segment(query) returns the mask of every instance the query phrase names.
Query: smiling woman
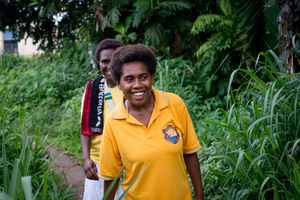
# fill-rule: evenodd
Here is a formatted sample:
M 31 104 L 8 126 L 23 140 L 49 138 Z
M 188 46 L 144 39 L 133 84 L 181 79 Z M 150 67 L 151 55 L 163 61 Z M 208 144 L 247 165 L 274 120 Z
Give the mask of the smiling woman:
M 154 74 L 150 74 L 146 66 L 141 62 L 131 62 L 123 65 L 122 72 L 120 79 L 117 83 L 119 88 L 127 99 L 127 108 L 131 115 L 132 115 L 139 121 L 147 127 L 154 105 L 154 97 L 151 88 L 153 84 L 154 80 Z
M 177 95 L 170 93 L 159 91 L 152 87 L 157 63 L 154 52 L 149 48 L 142 45 L 130 45 L 118 48 L 113 54 L 111 64 L 111 73 L 117 84 L 124 94 L 124 97 L 106 119 L 101 146 L 106 151 L 100 151 L 100 178 L 104 180 L 104 190 L 107 191 L 113 179 L 117 177 L 120 170 L 125 166 L 125 172 L 124 179 L 121 185 L 124 190 L 129 189 L 124 199 L 192 199 L 192 194 L 190 189 L 185 166 L 190 175 L 195 191 L 195 199 L 204 199 L 199 161 L 196 153 L 201 147 L 197 139 L 192 122 L 185 105 L 181 98 Z M 109 194 L 108 199 L 113 199 L 116 186 Z M 133 186 L 132 184 L 137 179 Z
M 102 138 L 103 123 L 105 123 L 105 119 L 108 114 L 120 100 L 122 96 L 122 91 L 118 89 L 111 75 L 110 65 L 112 54 L 118 47 L 123 46 L 123 43 L 115 39 L 103 39 L 98 45 L 95 52 L 95 61 L 99 64 L 102 75 L 87 84 L 87 87 L 82 100 L 82 112 L 81 135 L 82 158 L 84 166 L 84 170 L 86 177 L 85 181 L 84 200 L 103 199 L 103 187 L 104 183 L 103 180 L 99 180 L 98 173 L 99 157 L 100 145 Z

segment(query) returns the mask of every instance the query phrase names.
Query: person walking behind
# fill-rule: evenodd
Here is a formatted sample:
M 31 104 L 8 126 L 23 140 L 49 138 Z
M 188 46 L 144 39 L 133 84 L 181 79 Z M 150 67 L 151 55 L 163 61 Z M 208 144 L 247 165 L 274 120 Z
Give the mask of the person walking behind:
M 115 39 L 103 39 L 97 46 L 95 54 L 95 61 L 99 64 L 102 75 L 92 81 L 88 82 L 85 92 L 82 99 L 81 135 L 81 143 L 83 164 L 84 166 L 85 180 L 83 200 L 89 200 L 102 199 L 104 195 L 104 191 L 103 190 L 104 184 L 103 180 L 99 179 L 98 173 L 99 165 L 99 158 L 100 146 L 105 119 L 108 114 L 120 100 L 123 96 L 122 91 L 118 88 L 111 75 L 111 70 L 110 65 L 112 54 L 117 48 L 123 46 L 123 43 Z M 122 190 L 118 190 L 116 197 L 122 194 Z M 106 151 L 105 149 L 101 149 L 101 151 Z
M 200 200 L 204 199 L 200 167 L 197 153 L 201 148 L 195 132 L 193 124 L 184 102 L 178 95 L 171 93 L 160 91 L 152 87 L 154 82 L 154 75 L 156 71 L 157 60 L 153 51 L 149 48 L 142 45 L 128 45 L 117 49 L 112 55 L 111 72 L 113 77 L 124 94 L 123 98 L 108 116 L 106 120 L 101 146 L 105 151 L 100 150 L 100 168 L 99 170 L 100 178 L 104 180 L 104 191 L 106 191 L 121 170 L 125 167 L 124 181 L 120 184 L 125 192 L 132 185 L 124 199 L 147 200 L 192 200 L 192 193 L 190 188 L 186 168 L 191 178 L 195 193 L 195 199 Z M 116 188 L 115 186 L 107 199 L 113 199 Z

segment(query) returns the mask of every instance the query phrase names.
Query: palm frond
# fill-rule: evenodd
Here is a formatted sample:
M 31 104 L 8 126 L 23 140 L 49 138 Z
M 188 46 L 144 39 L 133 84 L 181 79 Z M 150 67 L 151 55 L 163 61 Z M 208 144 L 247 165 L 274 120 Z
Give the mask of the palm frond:
M 39 19 L 41 19 L 45 18 L 46 14 L 46 7 L 45 6 L 41 6 L 40 9 L 39 13 L 38 14 Z
M 124 5 L 129 5 L 130 3 L 130 1 L 126 0 L 116 0 L 110 1 L 112 0 L 108 0 L 106 1 L 112 4 L 112 6 L 119 8 L 126 6 Z M 101 1 L 100 1 L 100 2 L 104 3 Z
M 197 18 L 194 23 L 191 32 L 194 34 L 200 34 L 198 33 L 208 30 L 212 30 L 221 29 L 225 26 L 221 26 L 224 25 L 231 27 L 235 24 L 234 23 L 233 21 L 228 19 L 224 16 L 223 15 L 211 14 L 205 14 L 207 15 L 202 15 Z M 211 26 L 218 22 L 221 22 L 215 26 Z
M 225 49 L 229 49 L 231 46 L 232 45 L 230 39 L 229 41 L 227 35 L 222 32 L 218 32 L 218 33 L 212 35 L 207 41 L 208 42 L 203 43 L 200 48 L 195 52 L 196 56 L 203 56 L 203 58 L 208 58 L 212 56 L 213 51 L 221 51 Z
M 112 8 L 108 10 L 107 15 L 105 16 L 103 24 L 104 24 L 104 27 L 109 26 L 116 26 L 119 21 L 119 19 L 121 15 L 120 9 L 116 7 L 112 7 Z
M 47 6 L 48 10 L 47 8 L 47 16 L 53 16 L 55 14 L 56 10 L 55 2 L 54 1 L 49 4 Z
M 192 6 L 188 3 L 183 1 L 165 1 L 160 3 L 160 6 L 164 7 L 164 9 L 168 9 L 174 12 L 179 11 L 181 11 L 185 9 L 190 9 L 191 7 Z
M 230 0 L 219 0 L 219 4 L 221 9 L 226 16 L 231 14 L 232 12 L 232 5 Z
M 115 27 L 113 26 L 109 26 L 109 27 L 113 28 L 114 32 L 115 30 L 116 32 L 122 34 L 120 35 L 125 35 L 125 31 L 124 27 L 122 23 L 118 23 Z
M 146 30 L 145 33 L 145 39 L 146 41 L 150 41 L 150 43 L 155 44 L 159 44 L 162 36 L 163 36 L 163 29 L 160 27 L 162 27 L 160 23 L 156 22 L 157 23 L 152 23 L 148 25 Z
M 124 26 L 125 32 L 127 32 L 131 25 L 133 21 L 133 16 L 128 16 L 125 20 L 125 25 Z
M 269 47 L 267 48 L 272 48 L 273 50 L 278 43 L 278 24 L 277 20 L 274 20 L 277 18 L 279 11 L 279 6 L 277 2 L 274 2 L 271 7 L 265 7 L 266 21 L 266 36 L 267 34 L 266 42 Z
M 115 38 L 115 39 L 123 42 L 124 43 L 123 39 L 123 35 L 121 34 L 117 34 Z
M 136 10 L 133 14 L 134 17 L 133 22 L 133 27 L 138 27 L 140 23 L 143 19 L 150 11 L 150 9 L 148 8 L 140 8 Z
M 132 41 L 130 42 L 134 42 L 137 38 L 137 34 L 135 32 L 131 32 L 133 33 L 128 34 L 128 38 Z
M 138 0 L 132 5 L 138 9 L 148 7 L 151 5 L 151 0 Z
M 247 39 L 251 46 L 255 48 L 258 52 L 274 47 L 274 42 L 277 41 L 278 26 L 276 20 L 275 20 L 278 15 L 278 4 L 275 4 L 271 7 L 265 7 L 265 1 L 252 1 L 242 0 L 240 6 L 237 6 L 237 12 L 239 17 L 238 19 L 239 23 L 238 28 L 240 30 L 240 34 L 243 34 L 241 30 L 248 32 L 248 39 Z M 242 40 L 238 43 L 242 44 Z M 268 43 L 269 47 L 266 47 Z
M 183 17 L 179 17 L 175 18 L 170 18 L 172 19 L 168 20 L 169 22 L 169 26 L 173 28 L 172 29 L 176 31 L 177 32 L 181 32 L 185 30 L 189 30 L 192 26 L 193 24 L 192 22 L 188 20 Z
M 163 18 L 174 15 L 175 15 L 177 14 L 172 11 L 168 10 L 159 10 L 157 13 L 157 15 L 161 16 Z

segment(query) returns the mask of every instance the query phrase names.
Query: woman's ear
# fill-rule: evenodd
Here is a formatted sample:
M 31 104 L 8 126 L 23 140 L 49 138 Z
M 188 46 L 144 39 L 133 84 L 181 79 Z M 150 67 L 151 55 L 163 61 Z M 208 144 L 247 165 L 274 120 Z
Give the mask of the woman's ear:
M 154 74 L 150 75 L 151 77 L 151 84 L 153 87 L 154 81 Z
M 120 90 L 122 90 L 120 83 L 117 81 L 117 85 Z

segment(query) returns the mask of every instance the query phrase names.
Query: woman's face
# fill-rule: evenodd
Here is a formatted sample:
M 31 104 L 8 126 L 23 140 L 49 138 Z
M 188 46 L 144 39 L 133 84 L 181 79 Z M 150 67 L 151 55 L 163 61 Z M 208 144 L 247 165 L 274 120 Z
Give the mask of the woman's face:
M 122 72 L 120 78 L 120 82 L 118 82 L 118 86 L 122 91 L 124 95 L 129 101 L 132 108 L 137 107 L 135 108 L 147 107 L 151 103 L 151 99 L 150 99 L 152 91 L 152 87 L 154 80 L 154 75 L 150 75 L 150 74 L 146 66 L 141 62 L 131 62 L 123 65 L 122 70 Z
M 114 81 L 111 75 L 110 62 L 111 62 L 112 54 L 115 50 L 116 49 L 105 49 L 101 51 L 99 56 L 100 60 L 99 65 L 100 65 L 100 69 L 102 73 L 106 78 L 107 84 L 112 87 L 112 86 L 116 85 L 114 83 Z

